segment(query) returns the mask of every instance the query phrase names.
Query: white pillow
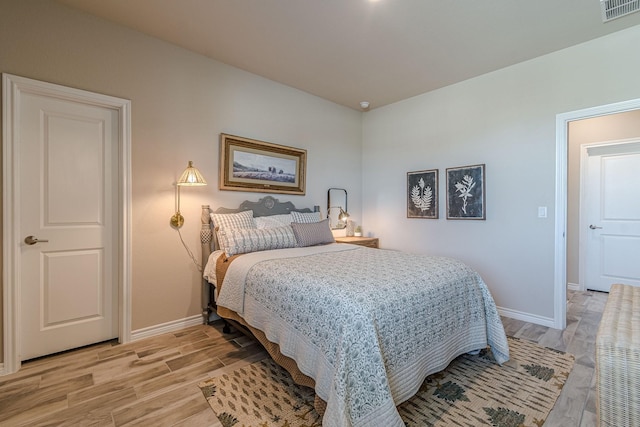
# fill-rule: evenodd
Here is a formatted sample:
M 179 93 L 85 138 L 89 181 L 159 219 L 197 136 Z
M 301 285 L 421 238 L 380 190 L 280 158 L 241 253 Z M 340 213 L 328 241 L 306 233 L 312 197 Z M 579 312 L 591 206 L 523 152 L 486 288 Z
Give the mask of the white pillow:
M 257 229 L 280 227 L 289 225 L 293 222 L 291 214 L 283 214 L 279 215 L 275 215 L 255 217 L 254 219 Z
M 320 222 L 322 219 L 320 215 L 320 212 L 304 213 L 293 211 L 291 214 L 293 221 L 291 222 L 300 223 L 313 223 Z
M 296 246 L 296 239 L 291 226 L 280 226 L 282 227 L 259 229 L 226 229 L 218 230 L 217 235 L 220 248 L 224 250 L 227 256 L 252 252 L 275 249 L 291 248 Z
M 254 221 L 252 209 L 238 213 L 231 213 L 227 214 L 213 213 L 210 214 L 211 219 L 216 230 L 241 229 L 255 229 L 256 225 Z

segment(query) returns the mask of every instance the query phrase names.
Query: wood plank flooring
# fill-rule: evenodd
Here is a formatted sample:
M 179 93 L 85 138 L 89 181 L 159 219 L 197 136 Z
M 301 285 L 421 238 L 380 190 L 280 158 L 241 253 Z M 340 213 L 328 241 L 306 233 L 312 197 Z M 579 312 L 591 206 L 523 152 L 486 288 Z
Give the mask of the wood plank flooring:
M 197 326 L 124 345 L 108 342 L 23 363 L 18 373 L 0 378 L 0 426 L 221 426 L 209 407 L 197 385 L 201 381 L 266 357 L 264 350 L 253 340 L 239 333 L 223 334 L 221 321 L 209 326 Z M 593 292 L 569 292 L 567 328 L 561 331 L 511 319 L 502 319 L 508 335 L 535 341 L 542 345 L 571 353 L 576 356 L 576 364 L 545 426 L 597 426 L 595 415 L 595 386 L 594 382 L 595 336 L 608 294 Z

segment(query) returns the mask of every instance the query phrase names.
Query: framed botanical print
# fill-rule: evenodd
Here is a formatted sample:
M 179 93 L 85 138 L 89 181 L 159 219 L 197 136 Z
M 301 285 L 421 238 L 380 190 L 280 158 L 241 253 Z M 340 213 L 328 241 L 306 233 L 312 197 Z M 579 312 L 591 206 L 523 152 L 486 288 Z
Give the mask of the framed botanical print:
M 438 169 L 428 170 L 410 172 L 407 173 L 407 218 L 418 218 L 437 219 L 439 211 L 438 206 Z
M 446 176 L 447 206 L 446 211 L 447 219 L 462 220 L 466 219 L 477 220 L 486 220 L 485 195 L 485 164 L 450 168 L 446 168 Z

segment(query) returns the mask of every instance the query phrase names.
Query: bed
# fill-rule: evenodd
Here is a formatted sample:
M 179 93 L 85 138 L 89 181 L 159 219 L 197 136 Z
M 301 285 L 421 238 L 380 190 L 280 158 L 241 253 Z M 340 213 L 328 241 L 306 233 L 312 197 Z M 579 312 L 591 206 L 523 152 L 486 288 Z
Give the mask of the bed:
M 456 356 L 490 347 L 497 363 L 503 364 L 510 356 L 504 330 L 493 299 L 481 278 L 476 272 L 458 260 L 334 243 L 328 224 L 310 209 L 297 209 L 290 203 L 282 203 L 269 196 L 257 202 L 244 202 L 238 209 L 220 209 L 212 213 L 208 206 L 203 206 L 203 228 L 201 234 L 205 280 L 216 287 L 204 311 L 215 310 L 222 318 L 236 322 L 250 330 L 277 362 L 289 371 L 297 383 L 315 388 L 316 407 L 323 414 L 323 426 L 404 426 L 395 407 L 416 393 L 427 375 L 443 370 Z

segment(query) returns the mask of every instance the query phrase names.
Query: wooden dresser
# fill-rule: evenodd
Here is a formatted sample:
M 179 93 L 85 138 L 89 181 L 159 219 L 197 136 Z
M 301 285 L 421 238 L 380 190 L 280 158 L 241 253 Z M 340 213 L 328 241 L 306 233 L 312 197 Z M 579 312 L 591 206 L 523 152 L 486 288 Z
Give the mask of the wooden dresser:
M 346 243 L 375 248 L 379 248 L 379 239 L 372 237 L 336 237 L 335 240 L 338 243 Z

